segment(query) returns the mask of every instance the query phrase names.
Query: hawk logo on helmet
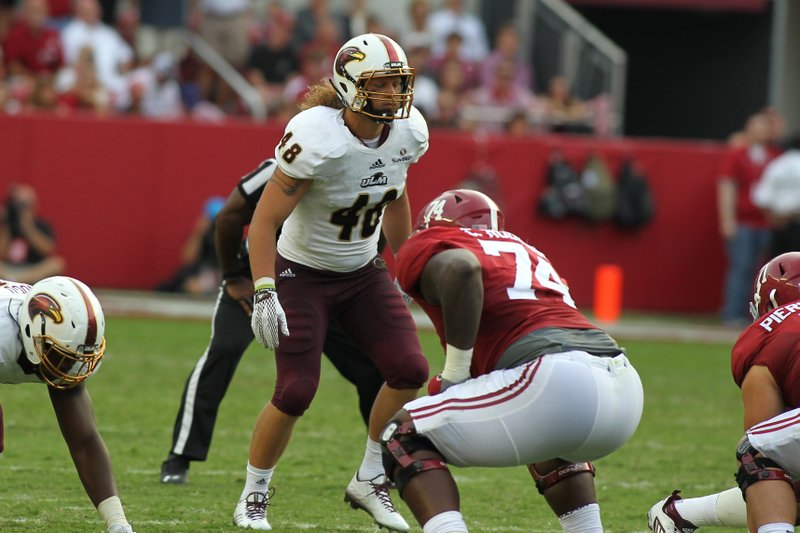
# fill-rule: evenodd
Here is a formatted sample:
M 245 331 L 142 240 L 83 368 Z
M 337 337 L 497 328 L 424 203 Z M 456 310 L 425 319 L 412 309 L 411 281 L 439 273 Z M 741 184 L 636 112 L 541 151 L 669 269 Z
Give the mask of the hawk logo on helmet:
M 336 72 L 350 81 L 355 84 L 356 80 L 352 76 L 345 68 L 346 65 L 352 61 L 356 61 L 360 62 L 364 60 L 366 56 L 362 51 L 355 47 L 346 47 L 339 52 L 335 62 L 335 68 Z
M 63 316 L 61 307 L 56 300 L 49 295 L 44 293 L 40 293 L 33 296 L 30 301 L 28 306 L 28 310 L 30 318 L 33 319 L 38 315 L 42 315 L 51 318 L 55 323 L 59 323 L 63 322 Z

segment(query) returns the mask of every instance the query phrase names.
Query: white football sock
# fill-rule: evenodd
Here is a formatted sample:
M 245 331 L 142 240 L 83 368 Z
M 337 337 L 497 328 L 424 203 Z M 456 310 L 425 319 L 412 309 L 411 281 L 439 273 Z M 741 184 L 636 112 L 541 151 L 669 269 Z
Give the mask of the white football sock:
M 434 516 L 423 525 L 423 533 L 468 533 L 467 527 L 460 512 L 458 511 L 447 511 Z
M 766 524 L 758 528 L 757 533 L 792 533 L 795 531 L 794 526 L 788 523 L 773 523 L 769 524 Z
M 382 453 L 380 444 L 372 440 L 368 437 L 367 440 L 364 457 L 358 471 L 358 479 L 362 481 L 370 480 L 380 475 L 384 474 L 384 469 L 382 459 Z
M 675 507 L 681 517 L 698 527 L 713 526 L 747 527 L 747 515 L 746 506 L 739 488 L 731 488 L 723 492 L 701 497 L 681 499 L 675 502 Z
M 593 503 L 574 510 L 558 517 L 562 530 L 566 533 L 603 533 L 603 527 L 601 522 L 599 504 Z
M 275 467 L 268 469 L 261 469 L 251 466 L 248 461 L 247 467 L 246 480 L 244 488 L 240 497 L 240 500 L 245 499 L 250 493 L 257 492 L 266 494 L 268 490 L 272 475 L 274 471 Z

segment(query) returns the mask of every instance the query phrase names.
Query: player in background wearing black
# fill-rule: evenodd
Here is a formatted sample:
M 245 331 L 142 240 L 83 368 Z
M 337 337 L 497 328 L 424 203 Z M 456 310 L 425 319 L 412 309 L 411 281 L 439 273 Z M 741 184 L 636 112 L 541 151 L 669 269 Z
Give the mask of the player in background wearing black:
M 215 242 L 223 279 L 212 317 L 211 337 L 208 346 L 187 378 L 174 426 L 172 444 L 166 460 L 161 464 L 161 483 L 182 484 L 187 482 L 190 461 L 206 461 L 219 406 L 228 388 L 241 357 L 254 338 L 250 323 L 250 316 L 252 312 L 253 288 L 246 243 L 243 239 L 244 229 L 249 223 L 259 199 L 275 168 L 275 159 L 268 159 L 240 180 L 217 216 Z M 357 388 L 361 415 L 366 425 L 375 398 L 384 381 L 379 369 L 349 338 L 336 323 L 331 322 L 324 345 L 324 352 L 339 372 Z M 378 249 L 383 249 L 386 240 L 382 239 Z

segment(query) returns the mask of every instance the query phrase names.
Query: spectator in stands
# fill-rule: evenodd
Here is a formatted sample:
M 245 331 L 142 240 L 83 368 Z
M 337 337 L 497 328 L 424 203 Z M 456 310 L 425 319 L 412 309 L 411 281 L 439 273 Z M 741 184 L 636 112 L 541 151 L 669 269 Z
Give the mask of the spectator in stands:
M 447 37 L 445 49 L 437 56 L 432 49 L 432 58 L 430 62 L 430 68 L 435 73 L 439 73 L 442 69 L 445 63 L 455 62 L 459 63 L 464 76 L 464 80 L 465 88 L 470 89 L 479 85 L 479 72 L 478 63 L 468 59 L 461 52 L 462 48 L 463 38 L 461 34 L 454 32 Z
M 765 115 L 767 119 L 769 130 L 767 144 L 779 151 L 782 149 L 782 144 L 784 140 L 785 128 L 785 118 L 772 106 L 766 106 L 759 112 Z M 745 128 L 741 129 L 730 134 L 727 140 L 729 147 L 734 148 L 748 145 L 748 134 Z
M 286 85 L 283 92 L 283 101 L 285 106 L 291 110 L 291 116 L 297 113 L 299 104 L 302 102 L 310 86 L 322 80 L 326 80 L 329 75 L 328 70 L 330 63 L 324 52 L 320 49 L 313 50 L 302 60 L 299 75 L 293 77 Z
M 47 26 L 48 16 L 48 5 L 46 0 L 23 0 L 21 7 L 21 15 L 16 24 L 13 25 L 3 45 L 8 66 L 8 75 L 25 77 L 35 81 L 52 81 L 56 73 L 63 66 L 63 56 L 59 32 Z
M 341 15 L 342 27 L 342 40 L 348 40 L 354 36 L 372 32 L 368 27 L 370 21 L 373 17 L 368 8 L 366 0 L 350 0 L 349 5 L 349 10 Z
M 72 0 L 47 0 L 48 6 L 48 25 L 54 29 L 60 32 L 66 24 L 72 17 Z
M 146 62 L 153 58 L 160 51 L 170 52 L 176 58 L 182 58 L 186 50 L 184 39 L 187 16 L 188 0 L 174 0 L 166 2 L 162 0 L 136 0 L 139 12 L 139 22 L 135 32 L 135 48 L 138 59 L 142 62 Z
M 221 273 L 215 247 L 215 220 L 217 214 L 225 203 L 225 198 L 214 196 L 206 200 L 201 214 L 197 219 L 193 228 L 183 247 L 181 265 L 171 278 L 159 285 L 156 290 L 168 292 L 184 292 L 194 294 L 207 294 L 216 291 L 221 281 Z
M 0 43 L 7 34 L 13 20 L 16 0 L 0 0 Z
M 388 27 L 384 24 L 382 19 L 377 15 L 373 15 L 368 16 L 367 23 L 367 33 L 374 33 L 381 34 L 389 36 L 394 39 L 395 37 L 394 32 Z
M 31 105 L 37 109 L 48 110 L 57 110 L 58 104 L 58 96 L 53 82 L 49 80 L 39 80 L 35 86 L 31 101 Z
M 504 125 L 515 112 L 521 111 L 526 112 L 533 109 L 537 103 L 536 98 L 531 90 L 524 86 L 518 85 L 515 81 L 515 73 L 516 65 L 513 59 L 505 58 L 496 64 L 493 80 L 490 85 L 482 86 L 471 93 L 468 99 L 472 103 L 475 116 L 473 120 L 479 128 L 489 131 L 501 131 Z
M 63 63 L 63 58 L 59 34 L 47 26 L 47 4 L 45 0 L 24 0 L 20 7 L 20 16 L 12 27 L 3 45 L 5 50 L 6 66 L 8 70 L 7 89 L 3 91 L 6 112 L 15 113 L 31 108 L 52 108 L 55 104 L 53 85 L 54 76 Z
M 343 40 L 340 35 L 341 31 L 341 25 L 331 16 L 324 16 L 317 19 L 316 32 L 313 38 L 305 43 L 298 51 L 298 55 L 301 62 L 309 55 L 317 56 L 322 55 L 327 63 L 331 64 L 335 61 L 340 45 Z
M 176 61 L 169 51 L 162 51 L 155 56 L 150 64 L 143 65 L 130 73 L 129 77 L 131 100 L 131 112 L 150 118 L 165 119 L 177 119 L 185 116 L 180 86 L 176 78 L 177 74 Z
M 200 0 L 200 17 L 199 34 L 209 44 L 235 69 L 242 71 L 246 64 L 250 46 L 248 39 L 252 16 L 249 0 Z M 202 99 L 214 102 L 227 113 L 233 111 L 237 101 L 231 88 L 203 61 L 198 72 L 198 82 Z
M 268 111 L 272 112 L 281 107 L 283 89 L 288 80 L 299 73 L 300 63 L 291 43 L 291 36 L 292 28 L 277 21 L 267 23 L 264 42 L 257 44 L 251 49 L 246 70 L 248 80 L 260 93 L 267 107 Z
M 204 99 L 200 89 L 199 78 L 202 62 L 195 52 L 190 48 L 178 64 L 178 78 L 180 82 L 182 101 L 187 113 L 194 121 L 220 124 L 225 122 L 229 117 L 215 104 Z
M 549 130 L 556 132 L 571 133 L 588 133 L 593 132 L 591 108 L 573 94 L 569 82 L 565 76 L 558 75 L 551 78 L 548 84 L 547 93 L 541 97 L 542 111 L 541 119 Z
M 295 21 L 293 45 L 298 54 L 307 43 L 314 39 L 317 34 L 318 26 L 320 21 L 332 17 L 329 5 L 328 0 L 309 0 L 308 6 L 299 10 Z
M 488 54 L 489 49 L 485 27 L 481 19 L 473 14 L 464 11 L 463 0 L 445 0 L 445 7 L 433 12 L 429 18 L 428 23 L 433 39 L 432 48 L 434 57 L 442 55 L 446 46 L 446 41 L 451 34 L 456 33 L 462 36 L 461 51 L 461 57 L 466 60 L 473 61 L 482 61 Z
M 136 56 L 135 50 L 136 40 L 136 32 L 140 22 L 138 6 L 134 5 L 135 0 L 125 0 L 120 6 L 123 8 L 117 12 L 116 18 L 116 22 L 109 25 L 116 29 L 122 38 L 134 51 L 134 56 Z M 135 57 L 134 66 L 139 64 L 138 57 Z
M 15 184 L 10 187 L 5 203 L 0 209 L 0 278 L 30 284 L 47 277 L 62 273 L 65 268 L 64 260 L 55 253 L 56 249 L 55 235 L 51 225 L 38 216 L 37 196 L 34 189 L 29 185 Z
M 515 85 L 529 89 L 533 88 L 531 67 L 524 61 L 520 57 L 518 30 L 514 24 L 510 22 L 501 26 L 495 39 L 495 46 L 492 52 L 481 64 L 480 77 L 482 85 L 492 85 L 497 64 L 504 60 L 511 60 L 515 66 L 515 76 L 514 81 Z
M 430 12 L 430 8 L 428 0 L 412 0 L 409 5 L 409 12 L 410 26 L 402 32 L 402 44 L 406 50 L 421 46 L 427 47 L 429 51 L 433 44 L 433 36 L 428 26 L 428 20 Z
M 513 112 L 504 125 L 504 132 L 510 137 L 523 137 L 530 134 L 533 131 L 531 125 L 528 115 L 525 111 L 519 110 L 514 112 Z M 494 197 L 496 196 L 492 195 L 490 196 Z
M 721 316 L 724 324 L 737 327 L 748 323 L 748 309 L 742 302 L 747 302 L 756 268 L 763 263 L 769 246 L 770 230 L 764 214 L 752 202 L 751 191 L 761 177 L 766 166 L 778 153 L 768 145 L 770 133 L 769 119 L 762 112 L 749 117 L 745 127 L 746 145 L 731 149 L 723 164 L 718 181 L 717 194 L 720 233 L 725 244 L 728 262 L 725 278 Z
M 125 75 L 132 66 L 134 55 L 132 48 L 122 38 L 116 30 L 102 22 L 100 17 L 101 13 L 98 0 L 75 0 L 74 19 L 65 26 L 61 35 L 66 64 L 72 66 L 76 64 L 85 46 L 91 48 L 98 81 L 110 96 L 112 108 L 122 110 L 129 106 L 129 97 Z
M 95 53 L 92 47 L 86 46 L 80 50 L 76 62 L 72 65 L 60 70 L 55 82 L 55 89 L 57 93 L 57 105 L 59 113 L 67 113 L 80 110 L 93 112 L 99 115 L 106 115 L 111 112 L 112 104 L 112 95 L 107 88 L 103 86 L 98 77 L 95 59 Z M 126 101 L 130 101 L 126 86 Z
M 438 104 L 439 88 L 435 80 L 430 76 L 426 67 L 429 61 L 430 53 L 430 46 L 421 44 L 406 49 L 409 66 L 415 69 L 414 94 L 414 104 L 423 114 L 426 118 L 435 117 L 438 113 Z
M 775 257 L 789 251 L 800 251 L 800 131 L 791 136 L 786 143 L 786 152 L 772 160 L 766 167 L 761 178 L 753 190 L 753 203 L 765 211 L 772 229 L 769 257 Z
M 432 117 L 432 125 L 437 127 L 456 128 L 461 127 L 461 111 L 466 102 L 467 90 L 466 77 L 461 62 L 454 60 L 443 63 L 438 73 L 438 81 L 439 89 L 436 106 L 436 112 Z
M 769 123 L 769 127 L 770 131 L 769 136 L 769 143 L 778 149 L 782 149 L 784 141 L 786 141 L 786 121 L 782 114 L 773 106 L 767 106 L 761 110 L 766 116 Z
M 269 0 L 266 6 L 264 18 L 268 24 L 279 24 L 290 30 L 294 29 L 296 21 L 296 15 L 294 11 L 287 8 L 284 4 L 283 0 Z

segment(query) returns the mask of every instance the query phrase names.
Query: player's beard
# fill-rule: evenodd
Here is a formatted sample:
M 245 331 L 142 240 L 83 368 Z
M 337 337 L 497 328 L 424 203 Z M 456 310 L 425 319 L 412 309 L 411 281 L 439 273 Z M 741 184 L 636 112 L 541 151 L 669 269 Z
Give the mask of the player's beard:
M 386 101 L 386 109 L 377 110 L 370 99 L 364 109 L 365 112 L 370 114 L 369 118 L 381 124 L 387 124 L 392 122 L 395 118 L 400 107 L 400 103 Z

